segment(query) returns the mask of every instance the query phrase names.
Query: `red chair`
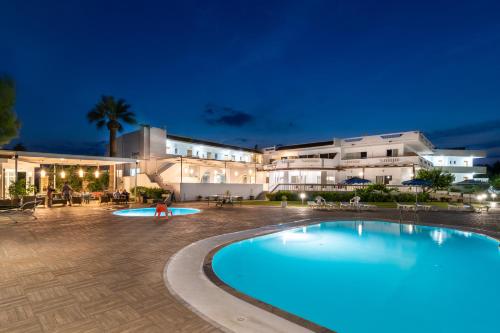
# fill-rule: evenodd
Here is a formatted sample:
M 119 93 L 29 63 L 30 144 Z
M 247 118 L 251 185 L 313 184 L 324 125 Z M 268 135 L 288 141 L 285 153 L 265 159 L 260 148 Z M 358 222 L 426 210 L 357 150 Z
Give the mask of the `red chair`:
M 161 213 L 165 213 L 165 217 L 168 221 L 168 217 L 169 213 L 172 217 L 173 216 L 172 211 L 168 210 L 168 207 L 165 205 L 167 204 L 159 203 L 156 206 L 156 208 L 154 216 L 157 217 L 161 217 Z

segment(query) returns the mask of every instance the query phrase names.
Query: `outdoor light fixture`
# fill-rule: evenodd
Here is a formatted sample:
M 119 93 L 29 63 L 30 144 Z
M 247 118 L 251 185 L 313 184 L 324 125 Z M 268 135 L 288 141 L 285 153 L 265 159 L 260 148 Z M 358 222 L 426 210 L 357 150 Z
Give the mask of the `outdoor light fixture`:
M 248 171 L 250 175 L 254 172 L 252 171 L 254 170 L 250 169 Z
M 60 177 L 64 179 L 66 174 L 65 175 L 65 171 L 63 169 L 60 173 Z
M 83 178 L 84 174 L 84 171 L 81 169 L 79 169 L 79 177 L 82 178 Z
M 306 198 L 306 194 L 304 193 L 300 193 L 300 197 L 302 201 L 302 206 L 304 203 L 304 199 Z
M 359 176 L 362 177 L 363 177 L 363 172 L 359 172 Z
M 47 176 L 46 175 L 46 172 L 43 168 L 40 172 L 40 176 L 43 177 Z
M 99 170 L 96 170 L 94 174 L 95 176 L 95 178 L 99 178 L 100 172 L 99 174 Z
M 237 176 L 239 175 L 238 171 L 235 171 L 234 175 L 235 173 L 235 176 Z
M 494 199 L 498 196 L 497 195 L 496 193 L 491 193 L 491 198 Z

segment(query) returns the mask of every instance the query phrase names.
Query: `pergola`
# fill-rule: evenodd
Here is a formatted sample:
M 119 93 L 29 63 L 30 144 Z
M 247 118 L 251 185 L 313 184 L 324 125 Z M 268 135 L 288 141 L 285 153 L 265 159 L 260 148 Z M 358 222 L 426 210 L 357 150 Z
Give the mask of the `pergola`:
M 50 165 L 53 167 L 54 185 L 56 180 L 56 172 L 57 166 L 67 166 L 76 165 L 83 166 L 108 167 L 110 168 L 110 176 L 113 175 L 109 179 L 113 181 L 113 187 L 116 186 L 117 168 L 118 165 L 131 164 L 136 164 L 138 161 L 134 159 L 126 158 L 100 156 L 78 155 L 34 152 L 20 151 L 4 150 L 0 150 L 0 166 L 2 189 L 5 185 L 5 167 L 2 165 L 13 165 L 14 171 L 14 181 L 18 181 L 18 166 L 20 162 L 31 165 L 33 169 L 41 166 L 42 165 Z

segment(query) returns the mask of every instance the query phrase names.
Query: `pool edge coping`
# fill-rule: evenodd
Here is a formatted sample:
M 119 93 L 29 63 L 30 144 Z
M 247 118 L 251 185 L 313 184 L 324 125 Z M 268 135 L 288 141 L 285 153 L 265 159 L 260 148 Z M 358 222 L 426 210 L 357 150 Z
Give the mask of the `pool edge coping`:
M 276 322 L 278 318 L 299 326 L 307 332 L 326 333 L 335 333 L 335 331 L 324 327 L 306 319 L 254 298 L 241 292 L 222 281 L 213 270 L 212 263 L 213 258 L 216 253 L 223 248 L 237 242 L 248 239 L 300 227 L 323 222 L 337 222 L 346 220 L 349 218 L 329 217 L 325 216 L 298 220 L 285 223 L 266 226 L 213 236 L 193 243 L 183 248 L 172 256 L 168 261 L 164 269 L 164 281 L 167 288 L 172 295 L 179 301 L 202 318 L 221 330 L 228 332 L 234 331 L 217 319 L 206 315 L 203 311 L 192 304 L 176 292 L 170 282 L 168 276 L 168 270 L 174 258 L 182 251 L 203 241 L 212 241 L 216 241 L 204 256 L 200 269 L 203 277 L 212 284 L 212 286 L 241 301 L 248 305 L 247 309 L 250 310 L 257 308 L 275 317 Z M 476 233 L 500 242 L 500 235 L 478 228 L 440 224 L 384 218 L 365 218 L 354 217 L 353 220 L 358 220 L 387 222 L 401 224 L 409 224 L 471 232 Z M 275 328 L 268 332 L 281 332 L 281 326 Z M 218 241 L 215 240 L 221 238 L 230 238 L 224 241 Z M 247 332 L 244 329 L 240 332 Z M 296 332 L 287 330 L 286 332 Z

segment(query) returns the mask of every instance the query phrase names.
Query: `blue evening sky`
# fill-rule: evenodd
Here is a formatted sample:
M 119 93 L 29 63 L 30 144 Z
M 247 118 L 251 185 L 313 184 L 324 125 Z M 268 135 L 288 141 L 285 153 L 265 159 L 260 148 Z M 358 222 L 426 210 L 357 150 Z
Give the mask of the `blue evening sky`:
M 408 130 L 422 130 L 438 145 L 489 149 L 490 156 L 500 156 L 500 1 L 174 1 L 16 1 L 0 0 L 0 71 L 10 74 L 17 82 L 18 96 L 16 110 L 23 124 L 20 140 L 33 150 L 92 151 L 97 142 L 106 140 L 108 134 L 87 123 L 85 115 L 103 93 L 125 98 L 132 106 L 140 122 L 166 128 L 171 133 L 247 146 L 282 144 Z

